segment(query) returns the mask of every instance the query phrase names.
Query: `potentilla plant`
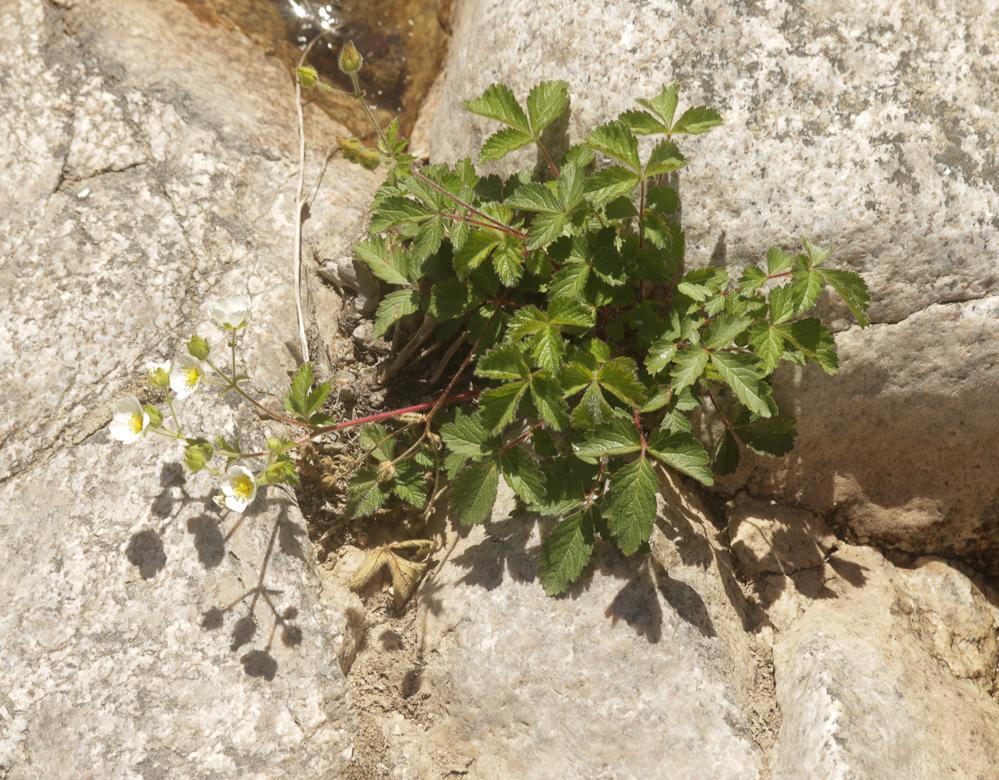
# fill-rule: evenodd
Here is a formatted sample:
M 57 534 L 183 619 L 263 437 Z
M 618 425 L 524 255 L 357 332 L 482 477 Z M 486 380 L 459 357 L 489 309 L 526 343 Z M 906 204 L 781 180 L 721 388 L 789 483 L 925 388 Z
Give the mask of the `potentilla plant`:
M 436 361 L 410 359 L 409 374 L 422 382 L 430 400 L 356 420 L 332 421 L 324 410 L 331 387 L 315 381 L 310 363 L 300 367 L 279 414 L 251 396 L 237 367 L 238 340 L 249 319 L 249 301 L 231 300 L 214 307 L 214 316 L 229 336 L 229 362 L 218 366 L 206 341 L 195 335 L 181 359 L 150 368 L 150 383 L 169 392 L 166 412 L 129 397 L 115 409 L 112 436 L 131 443 L 150 433 L 184 441 L 187 467 L 208 470 L 219 479 L 221 504 L 238 513 L 251 504 L 260 485 L 298 482 L 292 453 L 302 444 L 361 425 L 346 511 L 355 517 L 411 515 L 425 521 L 436 508 L 447 508 L 462 525 L 481 524 L 490 517 L 503 479 L 523 509 L 555 519 L 540 548 L 541 579 L 547 592 L 558 595 L 583 573 L 600 537 L 630 556 L 646 546 L 656 518 L 660 477 L 668 472 L 706 485 L 737 468 L 743 449 L 778 458 L 793 449 L 796 421 L 779 409 L 772 390 L 778 366 L 815 364 L 831 375 L 838 369 L 835 341 L 814 310 L 825 287 L 834 291 L 863 326 L 870 293 L 859 275 L 831 266 L 831 251 L 806 241 L 793 250 L 777 247 L 738 273 L 719 267 L 687 268 L 676 177 L 688 162 L 678 143 L 722 125 L 718 111 L 698 105 L 678 113 L 679 89 L 673 84 L 591 132 L 576 146 L 555 142 L 570 106 L 566 82 L 541 82 L 520 103 L 510 88 L 496 83 L 465 106 L 500 126 L 483 144 L 479 162 L 495 161 L 527 146 L 537 149 L 538 165 L 505 178 L 480 175 L 469 158 L 449 165 L 421 165 L 411 156 L 395 122 L 382 129 L 367 106 L 358 80 L 362 59 L 350 45 L 339 60 L 379 139 L 374 149 L 348 138 L 339 144 L 343 156 L 369 168 L 384 165 L 388 172 L 372 204 L 369 237 L 355 247 L 355 255 L 385 286 L 374 320 L 374 335 L 392 337 L 397 362 L 420 352 L 441 355 Z M 265 416 L 301 430 L 300 438 L 269 438 L 266 451 L 248 453 L 219 435 L 212 440 L 183 431 L 173 403 L 207 388 L 238 394 Z M 355 578 L 357 588 L 387 570 L 401 602 L 422 575 L 430 542 L 402 539 L 371 552 Z M 297 70 L 300 87 L 330 89 L 311 67 Z

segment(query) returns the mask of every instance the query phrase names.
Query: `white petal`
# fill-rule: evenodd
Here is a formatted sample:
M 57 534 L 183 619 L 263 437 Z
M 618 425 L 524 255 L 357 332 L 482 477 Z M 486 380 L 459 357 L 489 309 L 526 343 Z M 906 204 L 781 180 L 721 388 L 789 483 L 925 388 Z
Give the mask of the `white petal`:
M 133 443 L 140 438 L 140 434 L 135 433 L 132 429 L 130 423 L 130 417 L 123 417 L 115 416 L 109 425 L 109 431 L 112 438 L 123 443 L 128 444 Z
M 246 509 L 250 502 L 235 496 L 226 496 L 225 501 L 225 506 L 229 509 L 236 512 L 241 513 Z

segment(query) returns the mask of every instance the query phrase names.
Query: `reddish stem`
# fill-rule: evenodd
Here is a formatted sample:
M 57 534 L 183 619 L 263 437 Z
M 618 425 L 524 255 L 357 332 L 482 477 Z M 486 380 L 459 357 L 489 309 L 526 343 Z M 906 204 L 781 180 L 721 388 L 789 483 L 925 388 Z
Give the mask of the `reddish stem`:
M 641 441 L 642 455 L 646 452 L 648 445 L 641 422 L 639 412 L 637 408 L 633 408 L 633 420 L 636 428 L 639 433 Z

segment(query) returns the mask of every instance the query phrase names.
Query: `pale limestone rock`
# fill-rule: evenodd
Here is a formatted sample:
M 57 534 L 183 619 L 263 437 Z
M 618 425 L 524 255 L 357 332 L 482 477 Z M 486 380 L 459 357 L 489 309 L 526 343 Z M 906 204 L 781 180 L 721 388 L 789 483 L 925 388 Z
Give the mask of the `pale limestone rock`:
M 538 79 L 569 80 L 574 104 L 570 132 L 574 140 L 673 79 L 683 83 L 683 105 L 710 103 L 723 111 L 726 127 L 681 143 L 692 161 L 681 182 L 689 262 L 696 266 L 715 260 L 737 266 L 759 260 L 769 245 L 797 246 L 801 235 L 837 246 L 840 266 L 861 272 L 872 288 L 874 329 L 852 327 L 839 304 L 822 303 L 835 316 L 843 367 L 839 378 L 783 376 L 785 402 L 801 407 L 800 444 L 789 462 L 756 459 L 728 487 L 745 486 L 823 513 L 834 509 L 859 538 L 914 551 L 949 551 L 995 567 L 999 479 L 990 445 L 997 436 L 996 300 L 999 289 L 999 179 L 995 150 L 999 145 L 999 51 L 992 40 L 999 25 L 999 7 L 987 0 L 935 4 L 887 0 L 693 4 L 676 0 L 569 2 L 565 0 L 466 0 L 456 11 L 452 46 L 431 132 L 431 156 L 448 161 L 474 153 L 495 124 L 466 113 L 460 104 L 500 79 L 522 97 Z M 530 163 L 526 152 L 496 171 Z
M 334 579 L 320 588 L 301 516 L 290 497 L 274 488 L 260 496 L 231 540 L 235 517 L 223 517 L 210 500 L 216 489 L 207 473 L 185 479 L 177 446 L 152 436 L 128 448 L 111 441 L 105 428 L 113 401 L 131 391 L 153 400 L 143 385 L 143 361 L 176 356 L 196 328 L 219 345 L 222 334 L 206 322 L 208 297 L 249 293 L 254 313 L 244 352 L 255 384 L 274 405 L 296 362 L 284 342 L 295 340 L 295 308 L 290 294 L 295 123 L 289 74 L 240 36 L 205 27 L 179 4 L 149 0 L 56 4 L 36 0 L 0 2 L 0 311 L 0 593 L 0 775 L 7 777 L 265 777 L 340 773 L 353 740 L 354 723 L 337 657 L 349 596 Z M 337 207 L 345 192 L 364 201 L 378 177 L 353 166 L 334 162 L 305 232 L 351 233 L 361 212 Z M 258 445 L 269 430 L 240 404 L 194 399 L 181 404 L 187 429 L 242 434 Z M 222 617 L 213 612 L 255 587 L 269 547 L 264 583 L 284 620 L 267 649 L 275 614 L 258 598 L 255 628 L 247 619 L 250 598 Z M 321 114 L 308 113 L 317 138 L 338 128 Z
M 893 582 L 898 576 L 880 554 L 870 548 L 844 547 L 835 555 L 863 575 L 859 586 L 836 576 L 826 577 L 827 596 L 805 602 L 801 615 L 789 626 L 775 634 L 773 662 L 782 721 L 771 759 L 772 776 L 784 779 L 901 777 L 926 780 L 944 777 L 992 779 L 999 764 L 999 703 L 968 680 L 956 680 L 946 665 L 933 659 L 934 650 L 922 642 L 895 608 L 899 595 Z M 940 573 L 927 574 L 937 581 Z

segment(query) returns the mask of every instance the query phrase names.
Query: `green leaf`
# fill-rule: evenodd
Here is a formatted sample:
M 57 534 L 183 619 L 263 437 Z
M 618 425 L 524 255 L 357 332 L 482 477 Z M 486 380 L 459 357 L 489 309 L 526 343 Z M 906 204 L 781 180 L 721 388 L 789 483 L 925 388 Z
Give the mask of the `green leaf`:
M 870 324 L 867 312 L 870 302 L 870 293 L 866 283 L 860 275 L 851 271 L 828 269 L 823 268 L 818 271 L 824 282 L 832 287 L 847 305 L 859 324 L 864 327 Z
M 642 544 L 648 541 L 656 516 L 656 496 L 659 486 L 653 467 L 643 456 L 621 467 L 611 475 L 609 490 L 602 502 L 603 515 L 618 546 L 627 555 L 634 554 Z
M 370 423 L 361 427 L 359 435 L 359 445 L 366 451 L 370 451 L 371 456 L 380 462 L 391 460 L 393 456 L 394 446 L 394 440 L 385 426 L 374 423 Z
M 542 377 L 535 377 L 531 383 L 531 392 L 532 400 L 541 418 L 556 431 L 560 431 L 566 428 L 569 422 L 565 403 L 562 398 L 561 387 L 553 379 Z
M 355 253 L 358 259 L 367 265 L 378 278 L 390 284 L 403 285 L 408 285 L 410 281 L 407 275 L 409 270 L 407 261 L 402 250 L 397 247 L 391 247 L 382 239 L 375 238 L 355 245 Z
M 543 587 L 548 595 L 553 596 L 561 594 L 581 575 L 592 555 L 594 544 L 593 522 L 589 512 L 577 512 L 568 516 L 549 533 L 542 544 L 539 561 L 540 575 Z
M 661 462 L 707 485 L 712 485 L 714 481 L 710 467 L 711 459 L 700 442 L 689 433 L 679 432 L 669 432 L 658 430 L 650 437 L 648 447 L 651 454 Z
M 711 354 L 711 363 L 725 382 L 732 390 L 741 403 L 753 412 L 763 417 L 771 417 L 771 410 L 768 402 L 769 390 L 762 381 L 764 372 L 753 356 L 742 354 L 721 352 Z
M 796 305 L 796 311 L 800 313 L 806 311 L 814 306 L 822 289 L 822 278 L 818 272 L 810 268 L 796 270 L 793 275 L 791 287 Z
M 492 260 L 494 268 L 501 282 L 508 287 L 514 286 L 521 278 L 523 274 L 523 255 L 516 247 L 504 243 L 493 255 Z
M 760 289 L 768 280 L 767 273 L 757 266 L 748 266 L 743 272 L 739 280 L 738 286 L 741 293 L 745 295 L 749 295 Z
M 676 366 L 671 373 L 671 383 L 675 391 L 679 392 L 688 387 L 694 385 L 704 372 L 709 360 L 709 353 L 699 348 L 686 348 L 679 351 L 673 359 Z
M 487 460 L 462 467 L 450 482 L 450 505 L 462 524 L 467 525 L 482 524 L 489 516 L 497 496 L 499 472 L 497 463 L 493 460 Z
M 527 106 L 531 129 L 536 137 L 540 136 L 541 131 L 562 115 L 569 105 L 568 83 L 564 81 L 547 81 L 537 84 L 530 92 L 527 99 Z
M 719 292 L 729 278 L 725 268 L 706 267 L 693 270 L 685 274 L 678 287 L 678 291 L 695 301 L 704 301 L 710 296 Z
M 418 311 L 420 298 L 416 290 L 406 289 L 392 292 L 383 298 L 376 311 L 374 319 L 374 329 L 373 333 L 376 338 L 380 337 L 397 321 L 404 316 Z
M 491 437 L 477 415 L 468 415 L 460 410 L 456 415 L 454 421 L 441 426 L 440 433 L 448 449 L 455 454 L 478 460 L 487 455 L 491 448 L 488 444 Z
M 717 349 L 729 346 L 748 328 L 752 321 L 749 317 L 727 314 L 723 314 L 716 318 L 706 330 L 703 337 L 703 345 L 709 349 Z
M 785 286 L 776 287 L 771 290 L 768 297 L 768 301 L 771 323 L 775 325 L 785 322 L 794 315 L 796 307 L 794 296 L 794 291 L 791 285 L 783 285 Z
M 587 138 L 586 142 L 589 147 L 623 164 L 636 173 L 640 172 L 641 166 L 639 157 L 637 140 L 625 124 L 619 121 L 615 121 L 603 125 L 593 130 Z
M 475 374 L 482 377 L 496 379 L 518 379 L 527 378 L 530 374 L 530 369 L 521 347 L 515 344 L 507 343 L 491 350 L 482 356 L 476 364 Z
M 638 103 L 649 110 L 661 121 L 663 129 L 657 132 L 668 132 L 673 122 L 678 101 L 679 85 L 674 83 L 665 87 L 656 97 L 649 99 L 636 99 Z
M 560 299 L 575 301 L 579 299 L 584 293 L 589 276 L 589 266 L 583 263 L 573 262 L 565 265 L 553 275 L 548 286 L 549 298 L 554 301 Z
M 413 460 L 405 460 L 396 465 L 396 477 L 391 483 L 391 492 L 399 498 L 417 509 L 422 509 L 427 503 L 427 489 L 425 469 Z
M 519 446 L 506 449 L 501 453 L 499 461 L 500 469 L 508 485 L 512 488 L 519 498 L 527 504 L 541 504 L 545 499 L 544 478 L 538 463 L 528 452 L 525 448 Z
M 573 450 L 577 457 L 586 460 L 592 460 L 606 456 L 617 456 L 630 454 L 641 451 L 641 437 L 633 421 L 626 416 L 617 414 L 608 422 L 598 426 L 586 436 L 582 442 L 573 445 Z
M 676 340 L 669 336 L 665 336 L 657 341 L 650 347 L 649 352 L 645 360 L 645 365 L 650 374 L 655 375 L 664 370 L 669 364 L 677 352 Z
M 529 383 L 527 380 L 521 380 L 484 391 L 480 396 L 481 419 L 486 428 L 494 433 L 512 422 Z
M 826 373 L 831 375 L 836 373 L 838 369 L 838 357 L 836 351 L 835 341 L 825 326 L 817 318 L 807 318 L 782 326 L 781 332 L 789 341 L 804 352 L 806 357 L 818 363 Z
M 348 498 L 346 510 L 349 517 L 361 517 L 370 515 L 382 506 L 389 497 L 389 493 L 386 485 L 378 481 L 378 474 L 375 468 L 368 466 L 358 470 L 351 479 L 348 485 Z
M 552 214 L 546 213 L 536 215 L 531 221 L 527 229 L 528 239 L 526 246 L 529 250 L 540 249 L 546 247 L 562 235 L 569 224 L 569 219 L 565 214 L 559 213 Z
M 504 240 L 502 235 L 496 231 L 473 229 L 460 249 L 455 253 L 453 263 L 459 279 L 464 279 L 488 257 Z
M 497 83 L 488 87 L 480 97 L 465 102 L 465 108 L 472 113 L 501 122 L 530 135 L 531 129 L 527 117 L 510 88 L 505 85 Z
M 571 414 L 571 423 L 574 428 L 581 429 L 591 428 L 610 419 L 613 413 L 612 409 L 605 399 L 599 385 L 595 382 L 587 386 L 579 403 Z
M 632 132 L 642 135 L 647 135 L 659 133 L 665 134 L 669 132 L 669 128 L 649 112 L 636 110 L 631 110 L 623 113 L 619 116 L 619 121 L 623 122 Z
M 563 210 L 558 195 L 552 189 L 542 184 L 532 183 L 518 187 L 511 197 L 506 200 L 506 205 L 519 210 L 537 212 L 559 213 Z
M 601 387 L 623 402 L 635 407 L 640 406 L 645 402 L 646 388 L 638 379 L 637 366 L 631 358 L 625 357 L 618 357 L 603 364 L 595 376 Z
M 443 322 L 457 317 L 466 312 L 473 302 L 467 285 L 455 278 L 448 278 L 435 283 L 431 288 L 428 308 L 428 312 L 437 322 Z
M 761 454 L 778 457 L 786 454 L 793 449 L 797 433 L 795 418 L 788 416 L 775 416 L 770 418 L 744 422 L 735 425 L 734 429 L 739 438 L 751 449 Z
M 308 400 L 309 392 L 314 381 L 312 363 L 306 362 L 301 365 L 292 380 L 289 392 L 284 401 L 285 408 L 300 417 L 308 417 Z
M 597 205 L 611 201 L 632 191 L 640 184 L 641 179 L 640 174 L 618 166 L 612 166 L 598 171 L 586 178 L 585 191 L 587 199 Z
M 777 368 L 784 350 L 784 338 L 780 326 L 771 326 L 761 323 L 750 332 L 749 343 L 765 370 L 769 373 Z
M 672 128 L 672 133 L 698 134 L 706 132 L 717 126 L 721 125 L 723 120 L 719 113 L 714 109 L 703 106 L 698 106 L 686 110 Z
M 686 160 L 674 143 L 668 140 L 663 140 L 653 149 L 644 171 L 645 177 L 651 177 L 676 171 L 686 165 Z
M 534 139 L 530 134 L 515 128 L 507 127 L 499 130 L 488 137 L 481 148 L 479 162 L 499 161 L 508 154 L 532 143 Z
M 768 275 L 772 276 L 783 273 L 790 269 L 794 262 L 794 256 L 786 253 L 777 247 L 771 247 L 767 253 L 767 271 Z
M 727 430 L 719 440 L 713 460 L 712 467 L 715 473 L 724 476 L 735 472 L 738 467 L 740 459 L 740 454 L 737 442 L 731 431 Z

